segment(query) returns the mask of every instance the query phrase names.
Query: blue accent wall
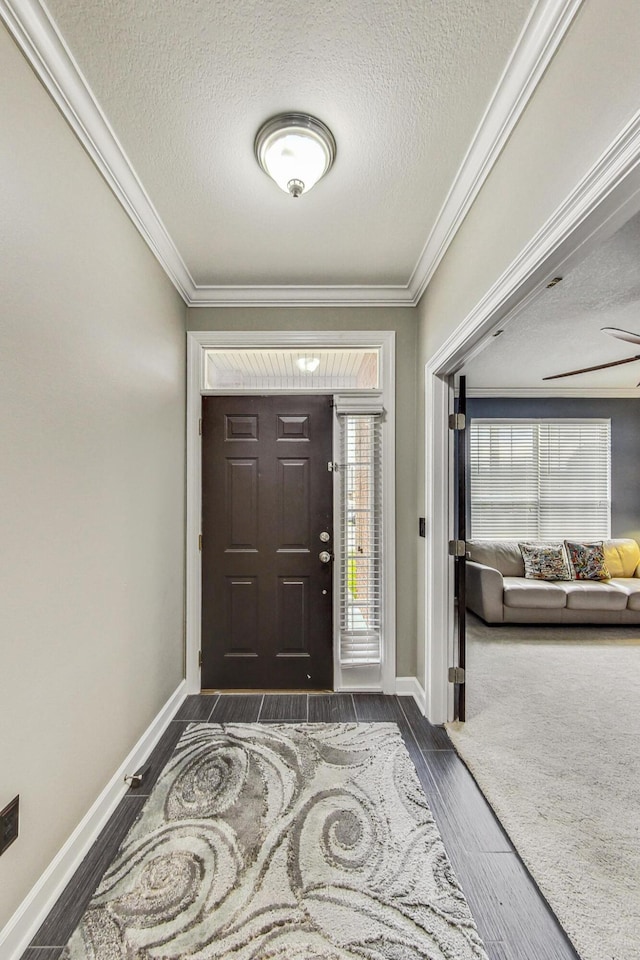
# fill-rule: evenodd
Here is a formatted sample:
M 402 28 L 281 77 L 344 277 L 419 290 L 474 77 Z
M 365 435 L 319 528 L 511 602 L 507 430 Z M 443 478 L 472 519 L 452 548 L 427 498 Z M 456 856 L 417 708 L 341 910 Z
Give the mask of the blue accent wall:
M 606 418 L 611 420 L 611 489 L 612 495 L 611 524 L 612 537 L 633 537 L 640 541 L 640 399 L 576 398 L 467 398 L 467 418 Z

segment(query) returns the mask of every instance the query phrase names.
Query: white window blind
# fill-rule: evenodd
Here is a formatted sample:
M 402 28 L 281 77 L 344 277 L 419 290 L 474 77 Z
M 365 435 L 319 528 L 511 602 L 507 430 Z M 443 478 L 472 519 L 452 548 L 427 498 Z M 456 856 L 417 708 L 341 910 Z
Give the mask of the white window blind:
M 518 420 L 472 419 L 470 429 L 470 479 L 471 538 L 564 539 L 596 539 L 610 537 L 610 421 L 590 419 L 554 420 Z
M 381 477 L 381 415 L 346 414 L 339 417 L 341 432 L 341 454 L 339 466 L 341 497 L 340 541 L 340 658 L 342 665 L 380 664 L 382 644 L 382 500 Z

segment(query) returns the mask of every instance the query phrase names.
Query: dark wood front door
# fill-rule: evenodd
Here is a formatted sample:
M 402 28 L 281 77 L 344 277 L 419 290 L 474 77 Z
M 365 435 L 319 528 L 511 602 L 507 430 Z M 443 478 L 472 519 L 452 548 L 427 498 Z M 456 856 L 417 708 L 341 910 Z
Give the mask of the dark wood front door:
M 202 458 L 203 462 L 202 575 L 202 688 L 207 689 L 331 689 L 333 681 L 332 631 L 332 561 L 321 562 L 321 551 L 333 555 L 333 475 L 327 468 L 332 456 L 332 410 L 329 396 L 288 396 L 280 397 L 203 397 Z M 319 539 L 322 533 L 330 534 L 328 540 Z

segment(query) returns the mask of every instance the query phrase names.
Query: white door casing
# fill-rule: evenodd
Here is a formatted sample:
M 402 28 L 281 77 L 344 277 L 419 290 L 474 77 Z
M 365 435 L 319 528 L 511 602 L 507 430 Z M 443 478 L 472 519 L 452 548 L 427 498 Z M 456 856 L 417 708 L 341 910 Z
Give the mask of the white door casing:
M 380 351 L 380 390 L 365 392 L 369 398 L 375 393 L 381 400 L 385 411 L 382 426 L 383 547 L 384 551 L 383 619 L 383 639 L 382 662 L 379 668 L 363 667 L 343 668 L 337 654 L 337 603 L 334 603 L 334 688 L 338 690 L 366 690 L 394 693 L 396 688 L 396 603 L 395 488 L 395 331 L 193 331 L 187 333 L 187 498 L 185 652 L 187 689 L 190 694 L 201 690 L 199 665 L 201 601 L 202 591 L 199 542 L 201 530 L 201 442 L 199 427 L 202 395 L 311 392 L 302 387 L 294 391 L 275 389 L 239 390 L 205 390 L 205 358 L 207 349 L 282 349 L 374 348 Z M 334 572 L 334 598 L 339 596 L 337 579 L 340 564 L 336 562 Z M 337 459 L 337 418 L 334 418 L 334 459 Z M 320 391 L 345 395 L 359 393 L 342 389 Z
M 452 393 L 448 379 L 489 342 L 495 329 L 513 320 L 542 292 L 553 277 L 561 275 L 582 259 L 601 239 L 612 234 L 640 209 L 640 115 L 639 111 L 614 140 L 608 149 L 475 307 L 425 365 L 425 506 L 427 521 L 425 562 L 426 578 L 424 599 L 425 633 L 419 642 L 424 643 L 424 676 L 418 679 L 424 685 L 427 716 L 432 723 L 441 724 L 453 718 L 452 686 L 448 682 L 447 669 L 454 661 L 453 564 L 448 555 L 448 542 L 453 536 L 452 458 L 447 416 L 452 404 Z M 473 384 L 468 384 L 468 394 L 473 396 Z

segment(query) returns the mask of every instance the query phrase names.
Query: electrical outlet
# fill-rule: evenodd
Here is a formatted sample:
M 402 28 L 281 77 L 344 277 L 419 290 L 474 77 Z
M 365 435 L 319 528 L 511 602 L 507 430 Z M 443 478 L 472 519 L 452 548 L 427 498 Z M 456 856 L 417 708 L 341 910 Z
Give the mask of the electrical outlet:
M 19 828 L 19 795 L 0 812 L 0 856 L 5 851 L 18 836 Z

